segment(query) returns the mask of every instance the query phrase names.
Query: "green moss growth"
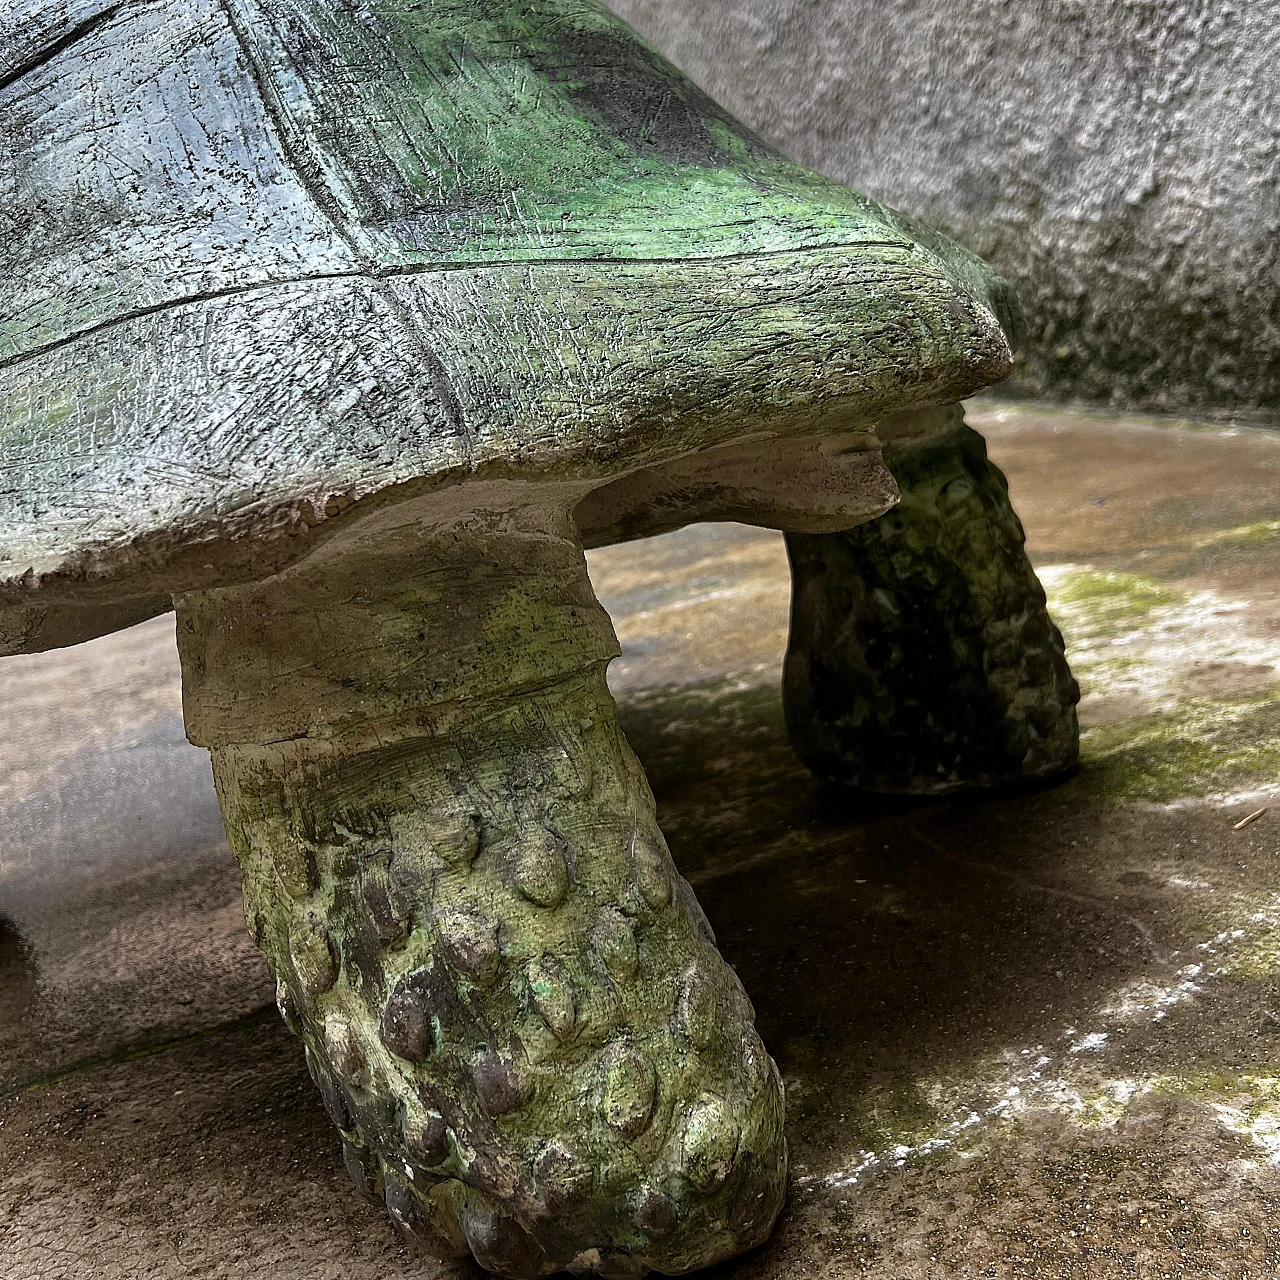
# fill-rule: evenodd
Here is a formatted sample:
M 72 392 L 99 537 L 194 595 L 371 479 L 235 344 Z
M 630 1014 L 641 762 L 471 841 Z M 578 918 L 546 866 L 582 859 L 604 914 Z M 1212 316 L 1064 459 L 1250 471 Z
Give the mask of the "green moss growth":
M 1176 711 L 1118 724 L 1095 726 L 1082 733 L 1082 784 L 1092 791 L 1110 798 L 1165 802 L 1193 795 L 1205 795 L 1244 790 L 1273 783 L 1280 775 L 1280 690 L 1280 686 L 1263 698 L 1232 700 L 1199 700 L 1179 705 Z
M 1196 543 L 1197 548 L 1263 545 L 1280 540 L 1280 519 L 1256 522 L 1215 533 L 1202 539 Z
M 1137 574 L 1081 569 L 1064 574 L 1050 592 L 1050 609 L 1064 620 L 1070 641 L 1122 634 L 1147 621 L 1156 609 L 1172 607 L 1184 602 L 1187 596 Z

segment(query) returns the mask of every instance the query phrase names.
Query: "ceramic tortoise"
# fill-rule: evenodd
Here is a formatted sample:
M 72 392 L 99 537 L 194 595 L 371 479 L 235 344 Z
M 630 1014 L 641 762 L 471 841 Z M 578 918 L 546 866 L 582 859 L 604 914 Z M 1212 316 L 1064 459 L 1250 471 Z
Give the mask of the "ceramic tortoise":
M 1010 372 L 1017 311 L 1002 280 L 945 238 L 785 159 L 724 112 L 592 0 L 0 0 L 0 653 L 70 645 L 175 607 L 188 736 L 210 750 L 228 837 L 243 870 L 246 918 L 277 976 L 280 1013 L 300 1039 L 358 1187 L 379 1198 L 410 1243 L 508 1275 L 681 1273 L 739 1253 L 766 1238 L 784 1199 L 783 1090 L 741 987 L 664 843 L 644 773 L 621 733 L 604 674 L 618 643 L 587 577 L 583 548 L 658 533 L 697 520 L 739 520 L 787 531 L 796 602 L 784 694 L 796 749 L 823 776 L 866 789 L 925 793 L 1047 779 L 1073 766 L 1076 693 L 1002 482 L 956 405 Z

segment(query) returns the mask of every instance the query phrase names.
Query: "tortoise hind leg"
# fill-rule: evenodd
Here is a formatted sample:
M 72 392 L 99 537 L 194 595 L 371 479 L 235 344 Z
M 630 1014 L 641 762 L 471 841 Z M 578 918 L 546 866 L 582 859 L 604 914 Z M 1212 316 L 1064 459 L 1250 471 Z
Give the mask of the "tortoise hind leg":
M 902 503 L 888 514 L 844 533 L 787 536 L 794 586 L 791 637 L 783 678 L 788 731 L 799 756 L 820 777 L 879 793 L 936 794 L 1044 780 L 1067 773 L 1077 764 L 1079 691 L 1066 663 L 1062 638 L 1047 612 L 1044 592 L 1024 552 L 1024 531 L 1010 503 L 1005 477 L 987 458 L 984 440 L 965 424 L 960 406 L 901 414 L 881 425 L 885 459 L 902 493 Z

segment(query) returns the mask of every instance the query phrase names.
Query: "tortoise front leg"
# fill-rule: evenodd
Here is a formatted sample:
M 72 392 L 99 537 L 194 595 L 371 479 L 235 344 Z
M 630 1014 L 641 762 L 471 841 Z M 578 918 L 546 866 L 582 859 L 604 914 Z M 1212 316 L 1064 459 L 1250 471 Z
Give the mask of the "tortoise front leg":
M 902 493 L 901 504 L 884 516 L 841 534 L 787 536 L 794 586 L 791 636 L 783 680 L 787 723 L 797 753 L 818 776 L 875 792 L 937 794 L 1051 778 L 1073 769 L 1077 759 L 1079 691 L 1066 663 L 1061 635 L 1047 613 L 1044 592 L 1024 552 L 1024 531 L 1010 503 L 1005 477 L 987 458 L 984 440 L 965 424 L 960 406 L 898 415 L 881 426 L 885 459 Z
M 590 589 L 580 548 L 545 532 L 453 535 L 428 545 L 389 543 L 251 587 L 204 592 L 178 601 L 189 732 L 210 747 L 227 830 L 244 872 L 246 914 L 278 977 L 280 1008 L 305 1050 L 357 1184 L 382 1199 L 403 1234 L 437 1256 L 474 1255 L 483 1267 L 510 1277 L 534 1276 L 565 1268 L 618 1276 L 697 1269 L 761 1242 L 781 1207 L 785 1178 L 781 1082 L 753 1027 L 752 1005 L 721 956 L 691 890 L 672 865 L 642 768 L 622 737 L 604 669 L 617 641 Z

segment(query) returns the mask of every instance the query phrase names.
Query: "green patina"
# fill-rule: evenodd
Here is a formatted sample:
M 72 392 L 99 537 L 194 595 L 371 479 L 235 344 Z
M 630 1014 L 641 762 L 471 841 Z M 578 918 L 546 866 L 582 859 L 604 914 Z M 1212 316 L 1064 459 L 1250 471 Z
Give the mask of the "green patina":
M 1010 504 L 1007 482 L 957 408 L 936 418 L 931 433 L 899 440 L 893 423 L 885 424 L 885 460 L 903 496 L 899 504 L 883 516 L 839 534 L 789 534 L 787 541 L 793 576 L 793 610 L 783 685 L 789 732 L 800 758 L 819 776 L 870 791 L 943 795 L 975 785 L 994 786 L 1064 775 L 1076 765 L 1078 689 L 1065 663 L 1062 638 L 1045 613 L 1043 592 L 1025 558 L 1023 529 Z
M 276 101 L 277 121 L 321 173 L 349 234 L 386 262 L 437 265 L 451 260 L 626 259 L 701 257 L 865 243 L 914 244 L 996 314 L 1015 340 L 1022 319 L 1011 291 L 985 264 L 944 236 L 784 157 L 729 115 L 603 6 L 582 0 L 508 0 L 483 7 L 382 0 L 358 10 L 315 3 L 302 14 L 286 0 L 235 0 L 237 27 Z M 384 74 L 351 75 L 352 69 L 374 67 Z
M 946 1129 L 947 1115 L 935 1093 L 933 1082 L 909 1081 L 898 1087 L 878 1088 L 850 1099 L 846 1116 L 847 1133 L 851 1144 L 860 1145 L 871 1151 L 891 1151 L 907 1149 L 926 1157 L 930 1154 L 929 1148 Z
M 781 1205 L 786 1168 L 781 1083 L 752 1026 L 753 1010 L 671 862 L 641 769 L 621 735 L 603 669 L 616 647 L 607 617 L 593 598 L 577 544 L 513 532 L 428 543 L 403 530 L 353 556 L 272 583 L 269 606 L 249 587 L 181 598 L 177 619 L 190 736 L 210 744 L 228 835 L 244 872 L 246 915 L 278 978 L 279 1002 L 344 1139 L 348 1169 L 428 1251 L 452 1258 L 472 1251 L 486 1269 L 521 1278 L 562 1270 L 591 1249 L 627 1257 L 630 1273 L 678 1273 L 723 1259 L 762 1240 Z M 267 655 L 289 652 L 288 671 Z
M 1117 722 L 1091 725 L 1081 738 L 1082 784 L 1091 791 L 1113 798 L 1160 802 L 1270 786 L 1280 774 L 1280 683 L 1243 696 L 1206 696 L 1185 694 L 1180 666 L 1191 652 L 1211 660 L 1220 652 L 1226 661 L 1234 660 L 1230 644 L 1222 645 L 1218 610 L 1196 603 L 1189 594 L 1138 574 L 1075 568 L 1050 576 L 1050 608 L 1063 627 L 1071 659 L 1086 695 L 1138 698 L 1137 712 Z
M 186 723 L 192 740 L 210 746 L 229 837 L 244 870 L 246 916 L 276 972 L 281 1012 L 301 1040 L 358 1186 L 382 1198 L 409 1240 L 518 1278 L 569 1267 L 611 1275 L 687 1271 L 763 1241 L 782 1202 L 786 1164 L 781 1081 L 754 1029 L 751 1005 L 667 852 L 642 770 L 620 733 L 602 671 L 614 637 L 583 573 L 580 547 L 547 534 L 565 523 L 557 494 L 536 533 L 467 525 L 462 503 L 437 538 L 406 522 L 279 577 L 248 522 L 222 521 L 235 538 L 197 552 L 234 585 L 177 589 Z M 441 476 L 612 474 L 761 430 L 827 431 L 831 404 L 881 411 L 958 395 L 1005 369 L 1004 343 L 960 294 L 983 300 L 1013 334 L 1017 310 L 1000 280 L 946 239 L 784 159 L 735 122 L 591 0 L 337 4 L 229 0 L 246 57 L 291 165 L 348 245 L 368 303 L 311 307 L 312 284 L 279 292 L 269 309 L 279 346 L 234 320 L 235 340 L 220 349 L 202 332 L 193 383 L 176 362 L 136 375 L 133 346 L 171 348 L 122 324 L 95 336 L 80 409 L 121 422 L 130 533 L 184 546 L 175 512 L 255 508 L 423 487 Z M 966 435 L 928 477 L 903 472 L 928 519 L 901 546 L 915 560 L 938 543 L 910 593 L 886 565 L 880 590 L 913 601 L 966 569 L 965 616 L 987 619 L 1004 684 L 1043 694 L 1028 656 L 1028 616 L 1054 669 L 1035 733 L 1056 716 L 1057 766 L 1074 755 L 1073 695 L 1000 478 Z M 285 402 L 298 350 L 332 352 L 341 392 L 399 377 L 402 366 L 342 356 L 347 336 L 398 352 L 402 307 L 442 370 L 403 389 L 404 418 L 379 401 L 365 439 L 322 379 L 304 401 L 329 440 L 228 413 L 214 433 L 228 447 L 205 463 L 206 419 L 181 414 L 241 385 Z M 925 1089 L 869 1093 L 853 1123 L 871 1141 L 926 1142 L 939 1110 Z M 790 822 L 756 774 L 736 784 L 754 803 L 699 839 L 740 849 L 742 815 L 784 839 Z M 727 738 L 764 712 L 749 691 L 719 717 Z M 793 267 L 723 259 L 823 247 L 834 251 Z M 180 335 L 181 316 L 130 285 L 134 304 Z M 216 499 L 183 488 L 178 475 L 216 476 Z M 678 266 L 626 274 L 621 261 L 677 258 Z M 788 756 L 773 776 L 792 788 L 801 767 Z M 156 488 L 134 490 L 135 471 L 155 463 Z M 725 812 L 724 770 L 706 768 Z M 908 699 L 887 679 L 893 720 Z M 435 394 L 451 411 L 418 421 Z M 88 527 L 112 525 L 99 497 Z M 778 741 L 776 691 L 767 718 Z
M 1024 1107 L 998 1108 L 991 1104 L 1011 1087 L 1001 1062 L 986 1058 L 945 1076 L 915 1080 L 896 1089 L 868 1092 L 848 1102 L 844 1121 L 851 1148 L 862 1147 L 869 1162 L 944 1159 L 1025 1128 L 1025 1116 L 1052 1112 L 1087 1130 L 1109 1129 L 1124 1119 L 1134 1105 L 1153 1098 L 1183 1099 L 1211 1110 L 1217 1123 L 1271 1155 L 1280 1151 L 1280 1064 L 1258 1062 L 1247 1072 L 1224 1067 L 1182 1072 L 1158 1072 L 1127 1078 L 1083 1079 L 1077 1070 L 1053 1082 L 1053 1089 L 1030 1099 Z
M 1127 1081 L 1109 1081 L 1106 1086 L 1083 1095 L 1084 1104 L 1100 1124 L 1113 1124 L 1121 1118 L 1135 1099 L 1146 1097 L 1185 1098 L 1214 1107 L 1228 1128 L 1244 1137 L 1260 1136 L 1268 1120 L 1273 1133 L 1280 1139 L 1280 1064 L 1262 1064 L 1244 1073 L 1223 1068 L 1182 1073 L 1158 1073 Z
M 903 238 L 890 215 L 873 202 L 782 157 L 721 109 L 602 6 L 564 0 L 465 6 L 382 0 L 359 12 L 329 5 L 312 5 L 304 17 L 282 0 L 238 0 L 241 26 L 298 139 L 319 161 L 354 225 L 390 233 L 376 238 L 381 251 L 411 261 L 450 253 L 522 258 L 551 249 L 556 257 L 659 256 L 795 247 L 795 236 L 827 243 Z M 345 68 L 395 67 L 395 76 L 352 77 Z M 428 229 L 403 223 L 424 216 L 437 221 Z

